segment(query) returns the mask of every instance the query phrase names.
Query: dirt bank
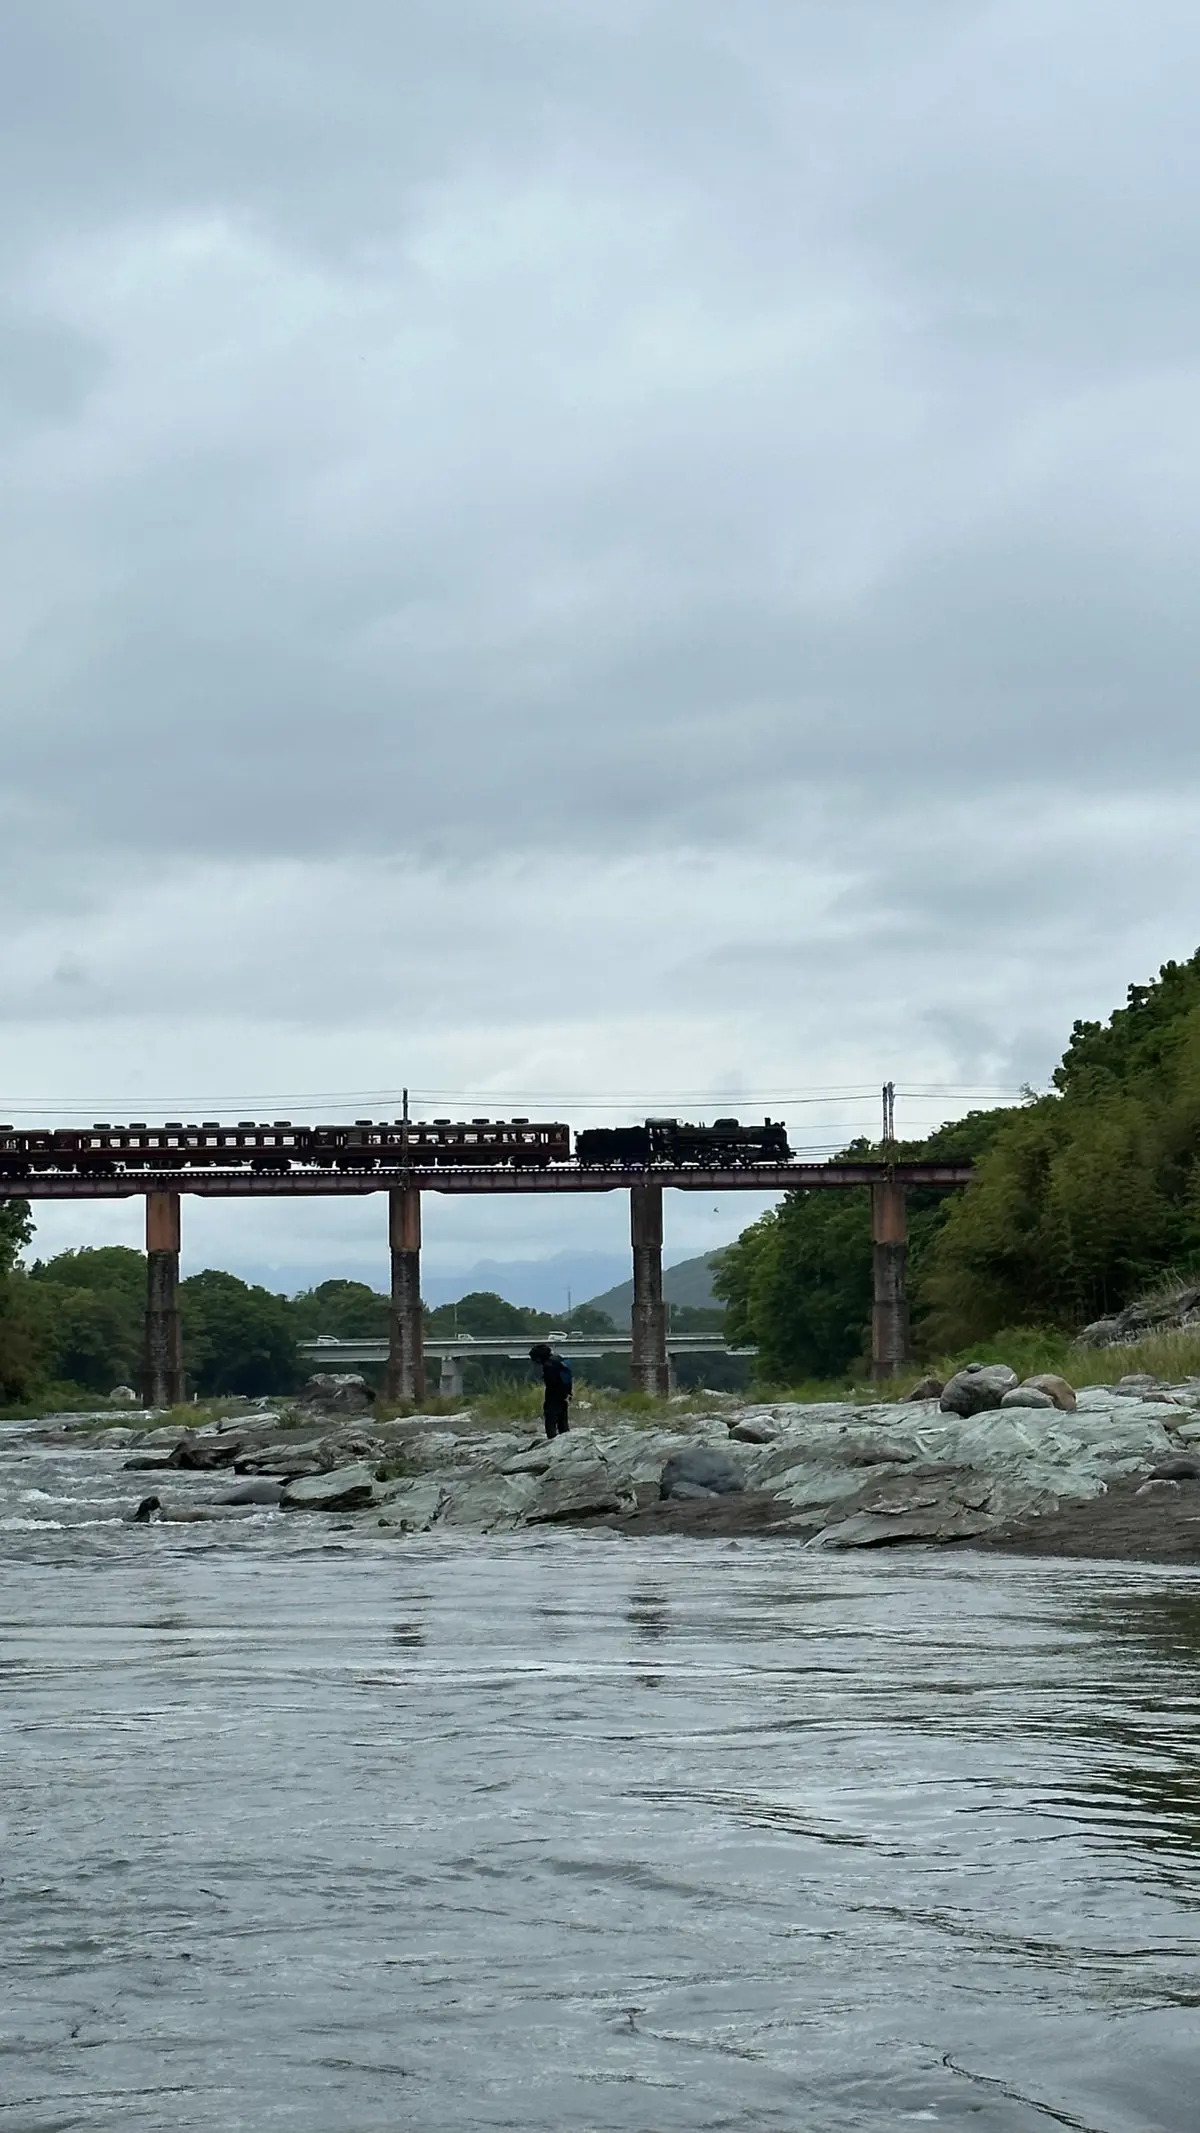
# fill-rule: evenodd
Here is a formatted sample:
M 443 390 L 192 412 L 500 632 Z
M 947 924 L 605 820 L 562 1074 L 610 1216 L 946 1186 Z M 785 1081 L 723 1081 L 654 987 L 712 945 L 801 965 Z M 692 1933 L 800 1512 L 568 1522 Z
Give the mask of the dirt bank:
M 970 1543 L 971 1547 L 1031 1556 L 1102 1559 L 1148 1563 L 1200 1563 L 1200 1482 L 1155 1486 L 1142 1496 L 1137 1479 L 1112 1484 L 1107 1494 L 980 1537 Z

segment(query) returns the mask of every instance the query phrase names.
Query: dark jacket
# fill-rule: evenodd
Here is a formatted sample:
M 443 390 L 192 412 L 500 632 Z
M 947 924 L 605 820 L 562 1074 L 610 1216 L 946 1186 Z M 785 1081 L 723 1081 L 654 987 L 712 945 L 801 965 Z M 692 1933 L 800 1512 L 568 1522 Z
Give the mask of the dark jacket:
M 565 1377 L 560 1358 L 553 1355 L 541 1365 L 546 1401 L 550 1405 L 565 1404 L 570 1396 L 571 1388 Z

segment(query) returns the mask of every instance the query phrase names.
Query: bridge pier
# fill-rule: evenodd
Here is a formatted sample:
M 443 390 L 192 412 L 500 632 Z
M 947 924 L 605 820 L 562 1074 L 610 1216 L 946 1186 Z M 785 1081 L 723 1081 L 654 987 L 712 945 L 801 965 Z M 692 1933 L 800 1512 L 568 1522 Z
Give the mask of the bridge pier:
M 908 1248 L 906 1186 L 892 1178 L 871 1185 L 873 1268 L 872 1359 L 874 1378 L 888 1379 L 898 1375 L 909 1358 L 909 1314 L 906 1287 Z
M 422 1401 L 426 1393 L 422 1308 L 420 1288 L 421 1198 L 419 1186 L 409 1184 L 389 1190 L 389 1235 L 391 1258 L 388 1361 L 386 1388 L 388 1399 Z
M 633 1279 L 631 1376 L 633 1389 L 664 1397 L 669 1396 L 671 1372 L 667 1349 L 667 1315 L 662 1293 L 663 1188 L 659 1183 L 635 1183 L 630 1190 Z
M 172 1191 L 152 1190 L 146 1194 L 147 1299 L 145 1321 L 143 1404 L 148 1407 L 180 1405 L 185 1395 L 178 1293 L 181 1234 L 180 1193 Z

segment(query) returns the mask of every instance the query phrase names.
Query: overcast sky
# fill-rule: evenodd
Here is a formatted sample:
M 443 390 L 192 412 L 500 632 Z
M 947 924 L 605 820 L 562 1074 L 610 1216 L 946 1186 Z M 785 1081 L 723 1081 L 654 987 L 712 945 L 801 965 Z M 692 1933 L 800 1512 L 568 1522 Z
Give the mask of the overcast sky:
M 0 24 L 0 649 L 3 678 L 2 1115 L 391 1115 L 406 1081 L 428 1112 L 531 1110 L 579 1121 L 655 1109 L 780 1111 L 813 1147 L 874 1122 L 879 1082 L 948 1093 L 900 1100 L 901 1131 L 1050 1073 L 1076 1014 L 1107 1014 L 1131 981 L 1194 949 L 1200 286 L 1200 12 L 1176 0 L 371 0 L 37 0 Z M 384 1267 L 382 1203 L 184 1208 L 189 1261 L 277 1268 L 280 1284 Z M 436 1203 L 428 1218 L 431 1263 L 622 1247 L 625 1210 L 618 1201 Z M 136 1208 L 40 1214 L 41 1248 L 139 1235 Z M 739 1206 L 679 1200 L 668 1217 L 676 1257 L 730 1236 Z

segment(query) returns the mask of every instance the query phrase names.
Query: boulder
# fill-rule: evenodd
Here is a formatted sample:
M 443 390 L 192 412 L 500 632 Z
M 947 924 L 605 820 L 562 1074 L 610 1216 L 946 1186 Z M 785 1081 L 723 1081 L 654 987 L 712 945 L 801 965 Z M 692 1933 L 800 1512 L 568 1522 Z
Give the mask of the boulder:
M 352 1414 L 365 1412 L 373 1402 L 375 1396 L 360 1373 L 317 1373 L 309 1380 L 298 1396 L 299 1403 L 305 1406 L 319 1408 L 327 1412 Z
M 729 1437 L 736 1441 L 757 1444 L 774 1443 L 778 1437 L 778 1429 L 767 1421 L 752 1417 L 748 1417 L 729 1425 Z
M 1047 1391 L 1030 1383 L 1026 1382 L 1016 1385 L 1004 1394 L 1000 1404 L 1002 1409 L 1018 1408 L 1055 1410 L 1056 1404 Z
M 1101 1348 L 1133 1342 L 1147 1333 L 1178 1330 L 1200 1324 L 1200 1285 L 1181 1284 L 1178 1288 L 1134 1301 L 1114 1316 L 1098 1320 L 1084 1327 L 1076 1337 L 1081 1344 Z
M 945 1389 L 945 1382 L 934 1374 L 922 1378 L 907 1396 L 910 1402 L 939 1399 Z
M 1060 1411 L 1073 1412 L 1077 1410 L 1077 1396 L 1073 1387 L 1060 1375 L 1051 1372 L 1034 1375 L 1024 1381 L 1026 1385 L 1047 1393 L 1053 1403 Z
M 222 1504 L 233 1505 L 279 1506 L 284 1485 L 281 1481 L 262 1478 L 244 1481 L 219 1499 Z
M 203 1436 L 186 1432 L 169 1455 L 169 1465 L 177 1470 L 206 1471 L 230 1465 L 244 1448 L 240 1438 L 229 1436 Z
M 136 1407 L 139 1403 L 139 1396 L 132 1387 L 123 1384 L 115 1387 L 108 1396 L 109 1405 L 123 1407 Z
M 1100 1348 L 1118 1344 L 1122 1338 L 1119 1320 L 1113 1316 L 1092 1322 L 1081 1329 L 1074 1337 L 1078 1345 Z
M 359 1432 L 346 1432 L 323 1439 L 318 1443 L 316 1457 L 318 1466 L 322 1472 L 334 1472 L 347 1464 L 357 1461 L 368 1461 L 377 1465 L 385 1456 L 385 1446 L 379 1439 Z
M 683 1448 L 671 1456 L 663 1467 L 660 1482 L 660 1498 L 665 1499 L 682 1492 L 684 1486 L 691 1490 L 700 1489 L 716 1494 L 741 1492 L 745 1485 L 742 1467 L 732 1455 L 707 1445 Z
M 1200 1481 L 1200 1457 L 1180 1454 L 1162 1461 L 1153 1469 L 1149 1479 L 1158 1482 Z
M 606 1462 L 603 1458 L 593 1457 L 581 1462 L 561 1462 L 544 1476 L 525 1512 L 529 1524 L 564 1522 L 620 1510 L 620 1497 Z
M 1005 1393 L 1018 1384 L 1017 1373 L 1004 1364 L 971 1363 L 951 1377 L 940 1396 L 939 1405 L 941 1411 L 967 1418 L 982 1412 L 1000 1408 Z
M 297 1479 L 288 1483 L 281 1494 L 280 1505 L 284 1510 L 341 1511 L 358 1509 L 369 1505 L 374 1499 L 375 1479 L 374 1466 L 366 1462 L 357 1462 L 334 1471 Z

